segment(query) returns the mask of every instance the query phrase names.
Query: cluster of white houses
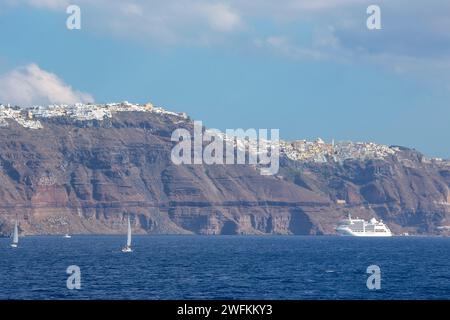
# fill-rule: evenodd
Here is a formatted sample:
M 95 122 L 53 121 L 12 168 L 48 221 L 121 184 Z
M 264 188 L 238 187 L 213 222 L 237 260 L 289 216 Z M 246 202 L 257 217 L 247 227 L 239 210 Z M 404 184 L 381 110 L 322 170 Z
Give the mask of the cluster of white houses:
M 45 106 L 36 106 L 25 108 L 20 107 L 0 104 L 0 126 L 8 126 L 8 120 L 13 120 L 26 128 L 35 129 L 41 129 L 43 126 L 39 120 L 40 118 L 61 117 L 68 117 L 79 120 L 102 120 L 112 117 L 114 113 L 119 112 L 135 111 L 144 112 L 151 112 L 161 114 L 166 114 L 187 119 L 186 113 L 177 113 L 166 110 L 160 107 L 156 107 L 149 103 L 143 105 L 139 104 L 132 104 L 125 101 L 121 103 L 97 104 L 82 104 L 66 105 L 62 104 Z
M 187 114 L 168 111 L 160 107 L 155 107 L 152 103 L 142 104 L 133 104 L 125 101 L 121 103 L 95 104 L 87 104 L 36 106 L 26 108 L 16 107 L 0 104 L 0 127 L 4 127 L 8 126 L 8 120 L 13 120 L 24 127 L 32 129 L 41 129 L 43 127 L 39 119 L 52 117 L 68 117 L 79 120 L 102 120 L 112 117 L 114 113 L 135 111 L 169 115 L 177 117 L 181 119 L 188 119 Z M 366 159 L 383 158 L 396 153 L 398 149 L 384 145 L 372 143 L 358 142 L 336 142 L 327 143 L 319 138 L 314 141 L 299 140 L 290 142 L 282 141 L 277 142 L 280 153 L 285 154 L 289 158 L 296 161 L 317 162 L 328 162 L 330 161 L 339 162 L 349 159 Z M 244 140 L 238 138 L 235 143 L 241 148 L 245 148 Z M 225 134 L 219 134 L 223 140 L 229 140 Z M 251 152 L 258 152 L 256 147 L 250 146 Z M 434 161 L 442 161 L 442 159 L 437 159 Z
M 352 142 L 348 141 L 327 143 L 319 138 L 317 140 L 313 141 L 300 140 L 291 142 L 285 142 L 281 144 L 281 151 L 289 158 L 297 161 L 322 162 L 326 162 L 330 161 L 339 162 L 349 159 L 358 159 L 362 160 L 367 159 L 380 159 L 396 153 L 397 148 L 370 142 Z

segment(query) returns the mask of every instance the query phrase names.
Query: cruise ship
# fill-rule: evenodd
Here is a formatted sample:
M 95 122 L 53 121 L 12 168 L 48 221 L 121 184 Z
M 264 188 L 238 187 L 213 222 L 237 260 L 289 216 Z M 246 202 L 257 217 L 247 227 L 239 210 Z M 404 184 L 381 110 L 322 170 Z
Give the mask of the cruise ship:
M 388 237 L 392 236 L 392 233 L 388 227 L 388 226 L 383 223 L 382 220 L 378 221 L 374 218 L 373 218 L 368 222 L 363 219 L 357 218 L 353 220 L 349 214 L 347 219 L 341 220 L 335 230 L 340 235 L 352 236 L 365 237 Z

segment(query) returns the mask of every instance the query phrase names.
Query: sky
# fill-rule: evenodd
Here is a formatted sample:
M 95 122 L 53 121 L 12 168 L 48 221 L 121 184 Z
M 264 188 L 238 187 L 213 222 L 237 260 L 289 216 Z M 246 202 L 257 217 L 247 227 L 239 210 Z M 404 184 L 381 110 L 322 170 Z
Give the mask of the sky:
M 59 103 L 94 102 L 99 103 L 127 101 L 138 103 L 152 102 L 169 110 L 187 112 L 193 119 L 200 120 L 208 127 L 221 129 L 250 128 L 279 129 L 281 138 L 288 140 L 309 139 L 368 141 L 390 145 L 401 145 L 417 149 L 428 156 L 450 158 L 450 2 L 446 0 L 413 1 L 401 0 L 258 0 L 186 0 L 182 1 L 160 0 L 149 1 L 129 0 L 0 0 L 0 103 L 27 105 Z M 80 6 L 81 29 L 69 30 L 66 25 L 69 15 L 66 10 L 69 5 Z M 374 4 L 380 7 L 381 29 L 367 29 L 368 6 Z

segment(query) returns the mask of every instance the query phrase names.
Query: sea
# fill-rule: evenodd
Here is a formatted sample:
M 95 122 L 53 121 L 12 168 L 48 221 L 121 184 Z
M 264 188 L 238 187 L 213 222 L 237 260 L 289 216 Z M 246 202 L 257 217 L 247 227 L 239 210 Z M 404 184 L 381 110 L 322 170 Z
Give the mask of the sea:
M 366 299 L 375 300 L 408 299 L 450 299 L 450 237 L 417 237 L 363 238 L 328 236 L 201 236 L 171 235 L 137 235 L 133 237 L 133 253 L 122 253 L 121 249 L 125 243 L 127 236 L 83 236 L 74 235 L 69 240 L 59 236 L 28 236 L 20 238 L 19 248 L 10 248 L 10 238 L 0 238 L 0 299 L 110 299 L 143 300 L 152 299 L 281 299 L 285 300 L 338 299 Z

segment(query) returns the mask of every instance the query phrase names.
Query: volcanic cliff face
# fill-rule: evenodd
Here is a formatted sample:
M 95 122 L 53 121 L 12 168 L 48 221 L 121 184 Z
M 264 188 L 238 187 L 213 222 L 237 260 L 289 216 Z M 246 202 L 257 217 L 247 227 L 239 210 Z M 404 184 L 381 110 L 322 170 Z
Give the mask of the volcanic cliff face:
M 174 165 L 169 156 L 174 143 L 170 140 L 173 130 L 182 126 L 192 131 L 192 123 L 187 119 L 168 114 L 134 112 L 119 112 L 112 117 L 82 121 L 64 116 L 39 119 L 42 128 L 30 129 L 7 119 L 7 126 L 0 127 L 0 232 L 8 234 L 17 215 L 22 233 L 32 234 L 89 233 L 124 233 L 124 216 L 131 214 L 134 231 L 140 233 L 252 234 L 332 234 L 337 221 L 348 212 L 366 218 L 377 217 L 383 219 L 395 233 L 403 232 L 436 234 L 448 232 L 445 226 L 450 225 L 449 205 L 450 167 L 445 161 L 438 163 L 427 161 L 417 152 L 403 149 L 383 159 L 353 160 L 320 163 L 296 161 L 282 155 L 280 172 L 274 176 L 263 176 L 253 165 Z
M 359 161 L 349 160 L 342 163 L 332 165 L 328 164 L 319 165 L 315 164 L 286 162 L 283 166 L 284 173 L 289 176 L 291 181 L 316 193 L 324 195 L 338 202 L 344 200 L 343 206 L 349 212 L 367 219 L 373 216 L 383 219 L 397 234 L 401 232 L 435 234 L 446 233 L 450 222 L 449 164 L 444 162 L 438 163 L 425 160 L 419 152 L 404 149 L 383 160 L 378 159 L 374 160 Z

